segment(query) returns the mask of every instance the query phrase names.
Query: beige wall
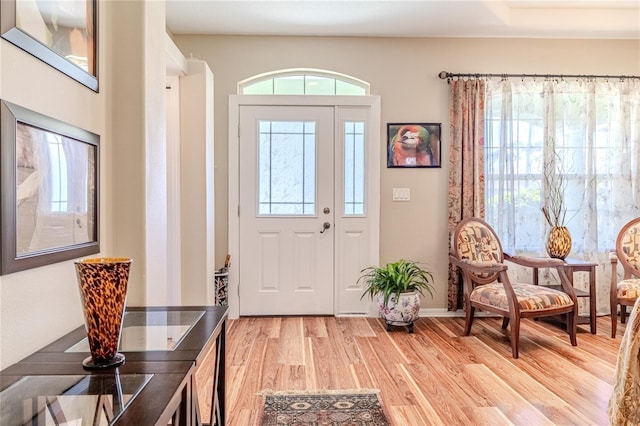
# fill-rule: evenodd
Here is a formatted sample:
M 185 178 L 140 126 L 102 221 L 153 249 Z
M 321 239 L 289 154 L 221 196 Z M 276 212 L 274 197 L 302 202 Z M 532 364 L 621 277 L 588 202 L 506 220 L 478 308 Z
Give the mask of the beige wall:
M 99 53 L 98 72 L 100 79 L 100 93 L 94 92 L 4 40 L 0 40 L 0 98 L 95 133 L 101 136 L 100 154 L 101 158 L 100 241 L 102 253 L 109 253 L 113 245 L 113 235 L 107 232 L 113 225 L 111 214 L 112 190 L 110 183 L 112 153 L 107 115 L 110 87 L 107 69 L 110 57 L 108 51 L 109 41 L 104 29 L 108 21 L 108 13 L 104 12 L 99 19 L 99 36 L 103 44 Z M 0 276 L 0 368 L 5 367 L 49 342 L 82 324 L 83 319 L 74 268 L 71 260 L 21 272 Z
M 136 1 L 123 2 L 99 1 L 98 41 L 99 93 L 94 92 L 7 42 L 0 39 L 0 98 L 85 129 L 100 135 L 100 253 L 95 256 L 126 256 L 134 259 L 127 298 L 127 305 L 162 304 L 167 292 L 166 202 L 165 85 L 165 61 L 164 54 L 165 28 L 164 2 Z M 71 260 L 0 277 L 0 369 L 6 367 L 84 323 L 73 263 Z
M 228 95 L 236 93 L 237 82 L 255 75 L 276 70 L 299 67 L 326 69 L 354 76 L 370 83 L 372 94 L 381 96 L 382 112 L 380 133 L 384 142 L 387 122 L 441 122 L 443 126 L 443 166 L 439 169 L 388 169 L 384 166 L 386 159 L 382 145 L 380 254 L 382 263 L 403 257 L 426 262 L 436 273 L 437 290 L 433 300 L 424 300 L 423 308 L 446 309 L 447 252 L 448 112 L 448 85 L 437 77 L 440 71 L 480 73 L 523 73 L 606 74 L 640 75 L 640 41 L 600 40 L 571 41 L 566 40 L 463 39 L 367 38 L 213 36 L 188 36 L 174 35 L 174 41 L 186 57 L 191 55 L 207 61 L 215 76 L 215 104 L 216 244 L 217 264 L 221 264 L 227 249 L 227 185 Z M 391 192 L 394 187 L 411 188 L 411 201 L 407 203 L 391 202 Z

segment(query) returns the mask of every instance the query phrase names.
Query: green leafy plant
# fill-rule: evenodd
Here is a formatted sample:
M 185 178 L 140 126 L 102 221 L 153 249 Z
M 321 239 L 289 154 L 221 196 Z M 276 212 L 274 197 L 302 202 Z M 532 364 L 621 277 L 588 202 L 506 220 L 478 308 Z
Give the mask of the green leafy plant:
M 422 295 L 425 290 L 433 297 L 433 277 L 432 273 L 420 267 L 416 262 L 401 259 L 397 261 L 380 267 L 372 266 L 365 268 L 361 271 L 362 275 L 358 279 L 358 283 L 364 283 L 364 290 L 361 299 L 368 295 L 372 300 L 379 293 L 383 295 L 385 306 L 387 304 L 392 294 L 397 294 L 414 291 L 419 291 Z

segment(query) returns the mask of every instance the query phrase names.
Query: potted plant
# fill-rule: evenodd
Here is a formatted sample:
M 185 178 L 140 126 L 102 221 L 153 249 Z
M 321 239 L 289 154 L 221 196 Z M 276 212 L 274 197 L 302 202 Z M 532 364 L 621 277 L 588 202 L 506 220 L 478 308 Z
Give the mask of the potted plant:
M 418 317 L 420 306 L 420 296 L 425 290 L 433 297 L 433 276 L 431 272 L 420 267 L 416 262 L 401 259 L 395 262 L 388 263 L 384 266 L 372 266 L 365 268 L 361 271 L 362 275 L 358 279 L 358 283 L 363 283 L 364 289 L 361 299 L 368 295 L 371 300 L 376 300 L 381 314 L 385 321 L 389 332 L 392 325 L 408 326 L 408 332 L 413 333 L 413 323 Z

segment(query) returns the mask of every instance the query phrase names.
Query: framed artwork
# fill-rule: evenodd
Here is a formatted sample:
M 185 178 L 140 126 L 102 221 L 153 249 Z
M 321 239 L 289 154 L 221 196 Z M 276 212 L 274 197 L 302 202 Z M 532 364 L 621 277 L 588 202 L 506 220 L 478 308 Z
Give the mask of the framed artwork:
M 5 101 L 0 101 L 0 232 L 1 236 L 0 255 L 0 274 L 6 274 L 88 255 L 99 252 L 99 136 L 90 132 Z
M 414 168 L 427 167 L 441 167 L 441 123 L 387 123 L 387 168 L 406 167 Z
M 98 88 L 97 69 L 97 0 L 49 0 L 45 1 L 9 0 L 1 0 L 0 5 L 0 29 L 1 37 L 84 85 L 97 92 Z

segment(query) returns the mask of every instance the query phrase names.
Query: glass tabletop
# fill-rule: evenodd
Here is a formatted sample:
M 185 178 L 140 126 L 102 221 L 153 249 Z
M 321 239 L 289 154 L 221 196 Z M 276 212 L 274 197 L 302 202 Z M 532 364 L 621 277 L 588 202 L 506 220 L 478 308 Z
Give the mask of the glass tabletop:
M 113 423 L 153 377 L 153 374 L 121 374 L 115 372 L 111 374 L 79 375 L 41 375 L 25 376 L 0 392 L 0 425 L 23 425 L 27 424 L 50 425 L 107 425 Z
M 159 351 L 173 351 L 203 315 L 205 311 L 201 310 L 191 311 L 151 311 L 143 312 L 135 311 L 125 312 L 119 347 L 119 351 L 126 352 Z M 66 352 L 89 352 L 88 340 L 84 338 L 64 351 Z

